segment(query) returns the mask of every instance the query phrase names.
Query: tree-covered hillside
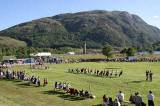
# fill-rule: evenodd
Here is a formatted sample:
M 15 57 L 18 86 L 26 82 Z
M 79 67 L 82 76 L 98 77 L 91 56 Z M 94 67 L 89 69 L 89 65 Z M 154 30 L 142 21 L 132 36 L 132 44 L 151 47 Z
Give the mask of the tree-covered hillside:
M 20 40 L 24 41 L 29 45 L 27 46 L 40 47 L 49 47 L 54 48 L 68 46 L 76 48 L 78 48 L 82 47 L 83 42 L 86 41 L 88 49 L 89 48 L 100 48 L 107 43 L 108 43 L 113 46 L 117 47 L 132 46 L 145 46 L 143 45 L 154 43 L 160 40 L 160 30 L 157 28 L 147 24 L 139 17 L 123 11 L 114 11 L 110 12 L 101 10 L 94 10 L 96 11 L 91 11 L 75 13 L 62 14 L 51 17 L 44 18 L 20 24 L 0 32 L 1 37 L 2 36 L 6 36 L 14 38 Z

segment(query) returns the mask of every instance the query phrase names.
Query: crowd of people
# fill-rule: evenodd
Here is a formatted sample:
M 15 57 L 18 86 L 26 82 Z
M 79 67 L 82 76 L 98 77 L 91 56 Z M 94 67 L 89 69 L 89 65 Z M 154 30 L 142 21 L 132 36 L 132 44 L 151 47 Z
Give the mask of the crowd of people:
M 103 70 L 95 70 L 97 69 L 93 70 L 88 68 L 84 68 L 78 69 L 79 68 L 75 69 L 69 69 L 68 72 L 71 73 L 83 74 L 87 74 L 99 76 L 104 76 L 112 78 L 114 75 L 116 78 L 121 76 L 123 74 L 123 70 L 120 70 L 120 72 L 117 70 L 113 71 L 115 70 L 108 70 L 110 69 L 105 70 L 107 69 Z
M 32 84 L 36 84 L 39 88 L 41 85 L 40 77 L 39 76 L 37 77 L 33 76 L 35 75 L 30 76 L 29 74 L 27 74 L 25 70 L 23 71 L 14 71 L 16 70 L 10 71 L 12 70 L 6 69 L 5 71 L 1 69 L 0 70 L 0 79 L 4 78 L 7 79 L 13 79 L 25 81 L 29 81 L 28 85 L 29 83 L 29 86 L 31 81 Z M 44 77 L 43 86 L 46 86 L 48 84 L 48 80 L 49 79 L 45 78 Z M 33 75 L 33 70 L 32 73 Z M 26 76 L 28 75 L 28 77 Z
M 68 90 L 70 88 L 70 84 L 65 82 L 64 83 L 58 82 L 56 80 L 54 90 L 59 89 Z
M 149 91 L 149 94 L 146 96 L 148 100 L 148 105 L 147 104 L 143 102 L 142 97 L 139 92 L 136 92 L 135 95 L 132 95 L 131 93 L 129 100 L 130 101 L 126 101 L 124 96 L 124 92 L 123 94 L 121 90 L 113 102 L 112 99 L 112 98 L 107 96 L 105 93 L 103 97 L 103 102 L 105 106 L 121 106 L 123 102 L 124 103 L 135 104 L 135 106 L 150 106 L 154 106 L 154 98 L 155 98 L 153 94 L 152 95 L 152 91 Z
M 91 92 L 90 94 L 88 90 L 82 90 L 84 89 L 80 90 L 76 89 L 71 87 L 69 83 L 64 82 L 64 83 L 59 82 L 55 82 L 55 85 L 54 90 L 59 89 L 66 91 L 66 93 L 69 93 L 71 95 L 75 95 L 88 98 L 95 98 L 95 97 Z
M 147 82 L 149 78 L 149 81 L 153 81 L 152 80 L 153 73 L 150 71 L 146 70 L 146 80 Z
M 107 62 L 160 62 L 160 59 L 156 59 L 144 58 L 138 58 L 130 60 L 126 58 L 116 58 L 112 59 L 107 59 Z
M 24 80 L 28 79 L 26 78 L 26 74 L 25 70 L 23 71 L 13 71 L 15 70 L 12 71 L 8 69 L 4 71 L 1 69 L 0 72 L 0 78 L 6 77 L 4 78 L 9 79 L 17 79 Z
M 33 84 L 36 84 L 39 88 L 41 85 L 41 83 L 39 75 L 38 77 L 34 77 L 34 75 L 32 76 L 27 80 L 29 81 Z
M 116 99 L 115 97 L 114 102 L 111 97 L 110 97 L 105 94 L 103 97 L 103 102 L 105 106 L 120 106 L 124 103 L 128 103 L 135 104 L 135 106 L 150 106 L 154 106 L 154 98 L 155 98 L 151 91 L 148 92 L 150 93 L 146 96 L 148 100 L 148 105 L 145 104 L 147 103 L 144 103 L 142 97 L 139 92 L 136 92 L 133 96 L 131 93 L 129 100 L 130 101 L 125 101 L 125 97 L 124 93 L 121 92 L 123 91 L 120 91 Z M 18 71 L 13 70 L 5 69 L 5 71 L 2 69 L 0 69 L 0 79 L 4 78 L 7 79 L 16 79 L 18 80 L 29 81 L 29 85 L 31 83 L 37 85 L 37 87 L 40 87 L 41 85 L 40 76 L 36 77 L 32 74 L 34 74 L 34 72 L 32 69 L 32 73 L 31 77 L 25 70 L 16 70 Z M 123 70 L 119 70 L 121 71 L 119 73 L 118 70 L 111 70 L 107 69 L 103 71 L 97 70 L 96 69 L 94 70 L 88 68 L 84 68 L 78 69 L 78 68 L 76 69 L 69 69 L 68 72 L 73 73 L 83 74 L 87 74 L 99 76 L 104 76 L 112 78 L 113 76 L 118 77 L 119 77 L 123 74 Z M 71 87 L 70 83 L 63 82 L 65 83 L 57 82 L 56 80 L 54 87 L 55 85 L 54 90 L 59 89 L 63 90 L 71 95 L 75 95 L 88 98 L 95 98 L 95 96 L 87 90 L 79 90 L 72 87 Z M 146 70 L 146 81 L 152 81 L 152 75 L 153 75 L 152 71 Z M 44 78 L 43 82 L 43 86 L 46 86 L 48 83 L 48 79 L 46 78 Z

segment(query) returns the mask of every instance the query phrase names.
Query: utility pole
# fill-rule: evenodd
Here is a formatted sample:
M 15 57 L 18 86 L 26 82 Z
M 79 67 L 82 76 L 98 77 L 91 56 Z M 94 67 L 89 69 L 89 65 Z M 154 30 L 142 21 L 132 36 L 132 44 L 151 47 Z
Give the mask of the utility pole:
M 86 54 L 86 42 L 84 42 L 83 47 L 83 54 Z
M 31 52 L 30 47 L 29 48 L 29 52 L 30 64 L 30 69 L 31 67 L 31 54 L 30 56 Z

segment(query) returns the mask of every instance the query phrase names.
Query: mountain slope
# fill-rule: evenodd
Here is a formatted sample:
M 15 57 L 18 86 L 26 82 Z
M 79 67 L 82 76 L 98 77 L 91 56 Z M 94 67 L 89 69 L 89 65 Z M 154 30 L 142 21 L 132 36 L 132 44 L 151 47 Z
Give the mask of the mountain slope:
M 54 47 L 52 48 L 59 47 L 67 46 L 76 47 L 80 48 L 85 40 L 87 43 L 87 47 L 90 48 L 101 48 L 106 42 L 116 47 L 129 46 L 145 45 L 147 44 L 154 43 L 160 40 L 160 30 L 157 28 L 147 24 L 139 17 L 135 15 L 129 14 L 128 12 L 120 11 L 115 11 L 111 12 L 100 10 L 97 10 L 93 11 L 81 12 L 72 14 L 70 13 L 66 14 L 62 14 L 51 17 L 44 18 L 20 24 L 0 32 L 0 35 L 5 36 L 11 37 L 17 39 L 22 40 L 27 42 L 28 46 L 41 47 Z

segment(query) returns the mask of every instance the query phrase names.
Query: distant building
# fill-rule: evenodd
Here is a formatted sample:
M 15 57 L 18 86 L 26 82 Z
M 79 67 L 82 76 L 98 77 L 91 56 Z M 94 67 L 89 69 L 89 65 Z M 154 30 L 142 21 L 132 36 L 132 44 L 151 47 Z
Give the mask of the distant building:
M 5 59 L 1 62 L 4 64 L 16 64 L 14 65 L 19 64 L 23 64 L 26 63 L 24 64 L 29 63 L 34 63 L 34 59 L 33 58 L 29 59 L 21 59 L 11 58 L 7 58 L 9 59 Z
M 3 56 L 3 60 L 15 60 L 18 59 L 14 56 Z
M 7 63 L 12 64 L 17 63 L 17 58 L 13 56 L 3 56 L 3 59 L 2 63 L 5 64 Z
M 30 54 L 30 56 L 39 57 L 47 57 L 51 56 L 51 53 L 49 52 L 39 52 L 41 53 L 36 53 Z

